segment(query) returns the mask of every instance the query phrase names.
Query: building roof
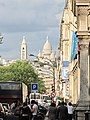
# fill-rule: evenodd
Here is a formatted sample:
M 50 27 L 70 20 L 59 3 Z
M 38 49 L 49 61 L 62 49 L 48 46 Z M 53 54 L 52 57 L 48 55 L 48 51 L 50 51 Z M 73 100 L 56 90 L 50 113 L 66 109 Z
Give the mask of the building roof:
M 55 55 L 53 51 L 50 56 L 50 60 L 53 61 L 55 61 Z
M 37 56 L 40 58 L 42 57 L 42 52 L 41 54 L 40 50 Z
M 26 44 L 26 38 L 27 37 L 23 36 L 22 44 Z
M 88 0 L 76 0 L 77 3 L 89 3 L 90 1 Z
M 43 47 L 43 54 L 51 54 L 52 50 L 52 47 L 48 39 L 48 36 L 47 39 Z

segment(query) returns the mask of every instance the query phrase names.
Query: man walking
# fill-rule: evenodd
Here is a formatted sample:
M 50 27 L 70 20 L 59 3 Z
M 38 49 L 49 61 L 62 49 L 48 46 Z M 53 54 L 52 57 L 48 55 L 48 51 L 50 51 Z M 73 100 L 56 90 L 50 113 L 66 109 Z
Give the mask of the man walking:
M 61 102 L 61 104 L 59 108 L 58 106 L 57 115 L 58 120 L 68 120 L 68 110 L 66 106 L 65 107 L 64 102 Z

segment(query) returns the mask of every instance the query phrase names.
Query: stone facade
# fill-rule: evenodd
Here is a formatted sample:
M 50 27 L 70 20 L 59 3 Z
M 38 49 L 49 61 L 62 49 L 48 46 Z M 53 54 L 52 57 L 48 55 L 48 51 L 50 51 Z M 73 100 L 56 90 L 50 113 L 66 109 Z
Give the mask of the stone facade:
M 61 33 L 60 37 L 61 35 L 60 42 L 60 51 L 63 51 L 60 53 L 63 53 L 59 56 L 62 56 L 61 63 L 61 73 L 63 69 L 63 62 L 68 61 L 69 64 L 67 68 L 68 72 L 68 76 L 67 80 L 63 78 L 62 73 L 61 74 L 62 88 L 62 97 L 64 97 L 64 101 L 66 99 L 68 99 L 68 101 L 73 101 L 71 102 L 75 104 L 77 102 L 78 96 L 78 66 L 77 61 L 78 63 L 77 59 L 73 60 L 75 59 L 71 59 L 72 53 L 71 54 L 72 48 L 72 41 L 73 33 L 77 31 L 77 26 L 75 12 L 76 14 L 75 7 L 75 0 L 67 0 L 63 13 L 63 15 L 61 23 L 61 28 L 60 33 Z M 68 83 L 68 87 L 67 85 Z
M 89 110 L 90 110 L 90 64 L 90 57 L 88 52 L 88 48 L 90 40 L 90 0 L 67 0 L 65 8 L 63 13 L 63 17 L 61 23 L 61 29 L 60 34 L 61 32 L 60 39 L 60 51 L 62 51 L 61 58 L 61 71 L 63 67 L 62 62 L 68 60 L 70 63 L 68 67 L 69 71 L 69 79 L 68 77 L 69 85 L 69 101 L 71 101 L 75 104 L 77 104 L 77 106 L 75 110 L 76 115 L 77 115 L 76 119 L 79 120 L 85 120 L 85 112 Z M 77 58 L 75 59 L 70 59 L 71 57 L 72 38 L 72 31 L 76 31 L 77 32 L 78 42 L 78 49 Z M 65 94 L 64 96 L 65 90 L 65 88 L 61 88 L 64 90 L 62 95 L 66 98 Z M 67 85 L 66 84 L 65 82 L 63 86 Z M 62 81 L 62 77 L 60 77 L 61 79 Z
M 90 14 L 89 10 L 90 8 L 89 3 L 90 5 L 89 1 L 90 2 L 89 0 L 76 0 L 76 6 L 77 10 L 76 8 L 77 14 L 76 12 L 77 20 L 77 33 L 79 41 L 80 51 L 80 92 L 78 98 L 79 96 L 79 99 L 77 103 L 76 114 L 77 112 L 78 120 L 85 120 L 85 112 L 88 110 L 90 110 L 89 105 L 90 107 L 90 103 L 89 103 L 90 101 L 89 94 L 88 90 L 89 92 L 89 80 L 90 82 L 89 74 L 90 70 L 89 72 L 89 59 L 88 59 L 89 57 L 88 50 L 90 39 L 89 24 L 90 26 L 89 14 Z

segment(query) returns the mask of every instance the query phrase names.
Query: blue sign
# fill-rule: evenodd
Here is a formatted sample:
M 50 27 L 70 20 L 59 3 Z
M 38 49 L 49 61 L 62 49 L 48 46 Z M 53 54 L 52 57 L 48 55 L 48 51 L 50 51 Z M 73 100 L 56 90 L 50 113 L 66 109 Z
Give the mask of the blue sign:
M 72 32 L 72 41 L 71 54 L 71 60 L 74 60 L 75 59 L 78 52 L 78 38 L 76 32 Z
M 38 83 L 32 83 L 31 86 L 31 91 L 35 91 L 33 92 L 38 91 Z

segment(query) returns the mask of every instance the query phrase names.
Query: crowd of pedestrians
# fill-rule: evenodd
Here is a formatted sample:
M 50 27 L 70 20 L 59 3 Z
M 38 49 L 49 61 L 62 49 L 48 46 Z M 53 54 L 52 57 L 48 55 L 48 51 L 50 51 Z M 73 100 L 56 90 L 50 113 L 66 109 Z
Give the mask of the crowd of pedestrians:
M 40 106 L 44 106 L 42 107 L 40 109 L 42 108 L 42 111 L 45 111 L 43 112 L 42 113 L 39 109 L 39 107 L 38 103 L 34 100 L 32 100 L 30 104 L 29 100 L 27 103 L 27 101 L 22 104 L 19 101 L 15 102 L 10 105 L 10 108 L 6 113 L 1 103 L 0 104 L 0 120 L 46 120 L 47 117 L 47 120 L 73 120 L 73 111 L 74 111 L 72 103 L 70 101 L 68 104 L 62 101 L 63 102 L 58 102 L 57 106 L 56 104 L 53 100 L 50 105 L 49 105 L 45 99 L 44 103 Z M 45 117 L 46 115 L 46 119 Z
M 62 101 L 63 102 L 59 102 L 57 106 L 56 106 L 55 102 L 52 102 L 48 110 L 48 120 L 73 120 L 73 113 L 74 109 L 72 104 L 70 101 L 68 104 Z
M 31 103 L 32 104 L 25 102 L 21 104 L 19 101 L 14 102 L 10 105 L 10 109 L 7 110 L 9 111 L 5 111 L 5 110 L 1 103 L 0 104 L 0 120 L 36 120 L 36 116 L 38 111 L 38 106 L 36 101 L 34 100 L 32 100 Z

